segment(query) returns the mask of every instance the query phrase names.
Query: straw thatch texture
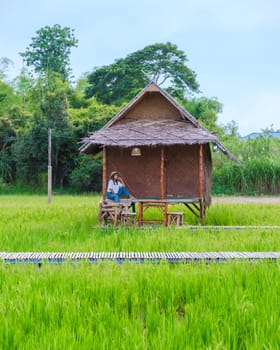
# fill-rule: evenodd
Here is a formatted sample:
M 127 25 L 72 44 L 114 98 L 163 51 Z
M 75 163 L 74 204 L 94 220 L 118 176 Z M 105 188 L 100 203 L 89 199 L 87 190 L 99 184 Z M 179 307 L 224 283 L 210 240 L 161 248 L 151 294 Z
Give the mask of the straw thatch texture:
M 203 144 L 211 142 L 216 144 L 221 147 L 218 139 L 214 135 L 202 128 L 196 126 L 189 121 L 181 119 L 176 121 L 168 119 L 159 120 L 139 119 L 131 119 L 127 118 L 122 120 L 110 127 L 105 127 L 95 132 L 89 137 L 83 139 L 83 144 L 80 150 L 83 153 L 96 153 L 100 151 L 100 147 L 105 146 L 131 147 L 138 146 L 175 145 L 184 145 Z M 231 159 L 231 154 L 223 148 L 221 150 Z

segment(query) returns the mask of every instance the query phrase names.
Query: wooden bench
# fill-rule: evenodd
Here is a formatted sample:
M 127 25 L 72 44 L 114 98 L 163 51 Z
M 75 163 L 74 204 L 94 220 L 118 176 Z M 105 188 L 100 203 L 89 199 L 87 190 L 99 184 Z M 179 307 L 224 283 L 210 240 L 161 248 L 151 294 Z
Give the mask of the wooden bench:
M 184 213 L 185 212 L 168 212 L 167 215 L 167 226 L 169 226 L 173 224 L 177 226 L 181 226 L 183 225 Z
M 125 199 L 121 199 L 120 203 L 116 203 L 113 201 L 107 199 L 105 200 L 101 200 L 99 203 L 99 207 L 98 218 L 99 224 L 103 224 L 102 223 L 106 225 L 110 222 L 112 222 L 114 227 L 116 227 L 120 221 L 122 223 L 128 224 L 128 221 L 132 222 L 132 221 L 129 217 L 135 217 L 135 214 L 131 213 L 129 212 L 129 208 L 131 205 L 131 200 Z M 122 219 L 122 213 L 124 213 L 123 217 Z

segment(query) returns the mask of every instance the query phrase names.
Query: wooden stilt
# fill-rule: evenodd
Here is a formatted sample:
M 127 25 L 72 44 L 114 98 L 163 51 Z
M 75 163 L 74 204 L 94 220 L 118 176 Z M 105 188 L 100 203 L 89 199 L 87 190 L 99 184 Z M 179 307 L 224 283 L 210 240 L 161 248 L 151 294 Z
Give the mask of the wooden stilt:
M 166 201 L 164 204 L 164 216 L 163 221 L 164 227 L 167 227 L 167 219 L 168 213 L 167 215 L 168 211 L 168 204 Z
M 142 226 L 143 222 L 143 204 L 141 201 L 139 204 L 139 209 L 138 224 L 140 226 Z
M 203 146 L 201 143 L 199 146 L 199 197 L 202 199 L 204 195 L 204 177 L 203 160 Z
M 165 157 L 164 152 L 164 148 L 162 145 L 161 150 L 161 154 L 160 171 L 160 199 L 163 200 L 165 196 L 165 170 L 164 159 Z
M 105 146 L 103 148 L 103 164 L 102 181 L 102 189 L 103 199 L 107 198 L 106 197 L 107 181 L 107 150 Z

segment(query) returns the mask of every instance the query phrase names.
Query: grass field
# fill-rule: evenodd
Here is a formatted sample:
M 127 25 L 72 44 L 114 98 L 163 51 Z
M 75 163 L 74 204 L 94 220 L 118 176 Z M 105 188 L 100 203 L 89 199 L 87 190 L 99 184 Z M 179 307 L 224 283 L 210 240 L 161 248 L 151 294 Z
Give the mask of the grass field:
M 280 263 L 263 262 L 259 263 L 235 262 L 224 264 L 155 265 L 149 264 L 119 265 L 110 263 L 94 265 L 87 264 L 55 266 L 45 265 L 40 270 L 35 266 L 24 265 L 16 266 L 0 264 L 0 349 L 200 349 L 280 349 Z M 97 205 L 99 197 L 58 196 L 53 198 L 53 205 L 47 206 L 45 196 L 0 196 L 0 251 L 208 251 L 280 251 L 280 231 L 263 229 L 231 231 L 208 231 L 202 230 L 150 228 L 138 229 L 97 229 Z M 257 204 L 217 203 L 210 208 L 205 222 L 209 225 L 280 225 L 279 204 Z M 190 224 L 196 224 L 195 218 L 188 214 L 185 221 Z
M 48 205 L 44 196 L 0 196 L 0 251 L 135 251 L 223 251 L 227 250 L 270 251 L 280 251 L 279 231 L 267 230 L 212 231 L 198 230 L 192 232 L 188 229 L 165 229 L 160 226 L 158 228 L 114 229 L 103 229 L 97 227 L 97 213 L 99 197 L 92 197 L 64 196 L 54 197 L 52 205 Z M 279 204 L 255 204 L 217 203 L 210 208 L 206 220 L 206 224 L 211 225 L 280 225 Z M 192 214 L 186 212 L 185 222 L 191 224 L 198 224 Z

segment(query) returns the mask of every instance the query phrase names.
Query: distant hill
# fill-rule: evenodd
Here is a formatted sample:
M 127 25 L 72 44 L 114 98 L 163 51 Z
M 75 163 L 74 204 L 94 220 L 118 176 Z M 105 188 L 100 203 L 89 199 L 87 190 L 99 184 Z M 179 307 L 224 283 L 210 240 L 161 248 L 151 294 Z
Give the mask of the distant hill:
M 280 138 L 280 131 L 276 131 L 274 132 L 270 132 L 266 133 L 260 132 L 254 132 L 247 135 L 243 137 L 242 138 L 241 136 L 242 140 L 247 141 L 249 139 L 255 139 L 255 138 L 263 136 L 264 137 L 268 137 L 268 136 L 272 138 Z

